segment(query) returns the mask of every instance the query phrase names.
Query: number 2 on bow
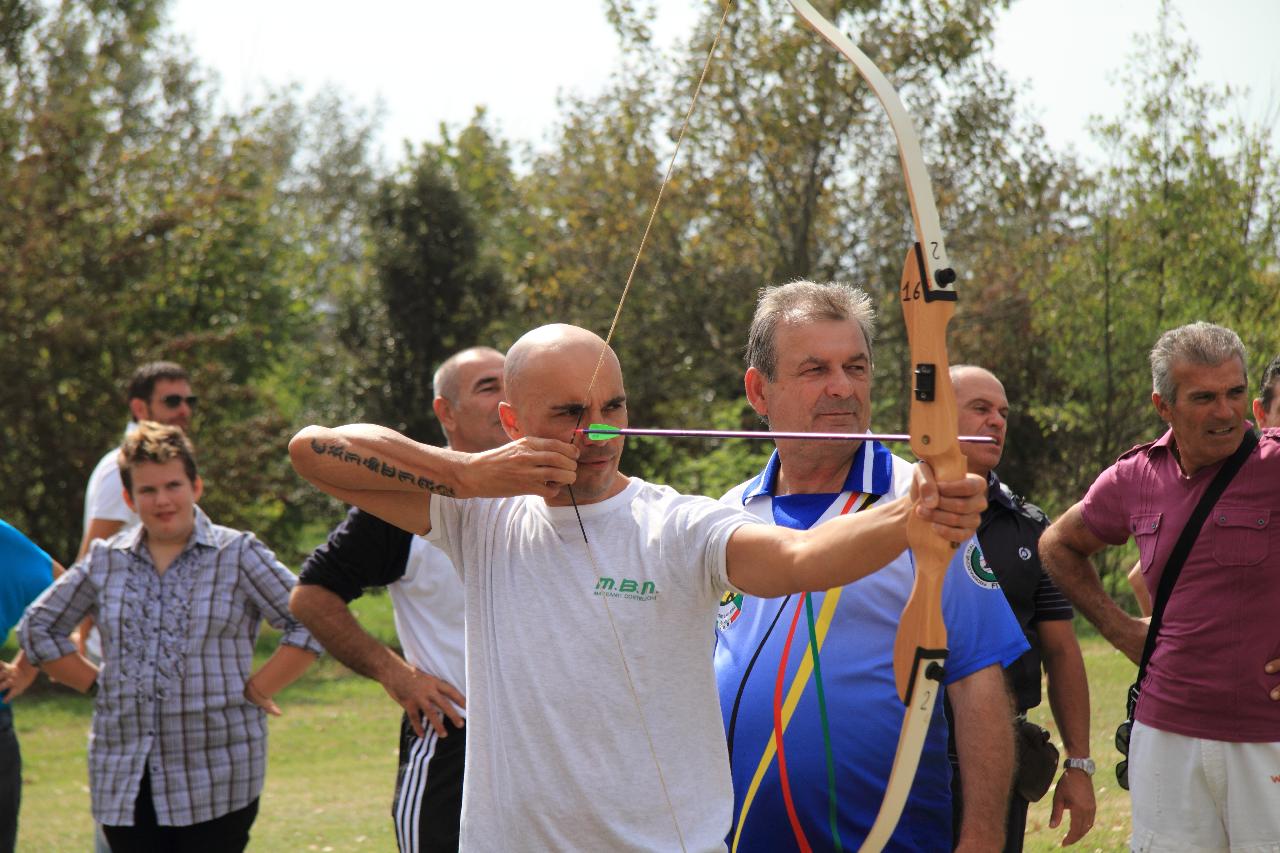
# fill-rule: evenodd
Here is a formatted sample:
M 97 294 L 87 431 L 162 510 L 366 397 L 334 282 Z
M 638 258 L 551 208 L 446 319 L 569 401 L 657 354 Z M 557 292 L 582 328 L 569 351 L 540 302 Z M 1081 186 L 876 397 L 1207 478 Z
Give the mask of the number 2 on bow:
M 934 197 L 916 131 L 895 89 L 876 65 L 847 37 L 805 0 L 788 0 L 801 19 L 855 66 L 886 112 L 896 138 L 917 238 L 907 256 L 900 288 L 913 370 L 913 390 L 910 414 L 911 447 L 918 458 L 929 462 L 938 481 L 960 479 L 967 467 L 957 441 L 957 410 L 950 380 L 945 333 L 956 308 L 956 275 L 948 260 Z M 882 850 L 892 836 L 908 797 L 930 725 L 948 651 L 941 607 L 942 581 L 956 549 L 932 531 L 929 523 L 912 514 L 907 533 L 916 569 L 912 590 L 900 621 L 894 649 L 895 684 L 905 707 L 903 724 L 881 807 L 860 849 L 868 853 Z

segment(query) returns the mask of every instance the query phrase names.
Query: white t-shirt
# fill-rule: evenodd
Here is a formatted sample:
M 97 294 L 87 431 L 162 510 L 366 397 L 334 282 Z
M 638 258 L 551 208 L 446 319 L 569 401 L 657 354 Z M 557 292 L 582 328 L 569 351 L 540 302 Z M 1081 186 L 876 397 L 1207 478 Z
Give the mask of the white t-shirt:
M 622 661 L 624 655 L 688 851 L 723 851 L 732 811 L 732 789 L 712 662 L 715 616 L 720 598 L 727 589 L 726 546 L 732 532 L 755 518 L 708 498 L 690 497 L 633 478 L 623 492 L 605 501 L 579 507 L 590 542 L 590 559 L 572 507 L 548 507 L 540 497 L 455 500 L 432 496 L 430 540 L 449 554 L 465 586 L 469 722 L 461 832 L 463 850 L 674 850 L 680 846 Z
M 123 484 L 118 465 L 119 450 L 118 446 L 108 451 L 99 461 L 91 474 L 86 488 L 82 532 L 87 532 L 90 522 L 94 519 L 118 521 L 123 524 L 121 532 L 130 530 L 140 525 L 140 517 L 128 505 L 123 496 Z M 96 623 L 86 638 L 86 650 L 93 661 L 101 661 L 101 642 Z M 125 437 L 136 428 L 136 423 L 131 422 L 125 433 Z
M 413 536 L 403 576 L 386 587 L 392 600 L 395 628 L 407 661 L 417 669 L 444 680 L 466 695 L 464 640 L 464 591 L 457 572 L 445 553 L 422 537 Z M 466 717 L 466 709 L 459 710 Z
M 123 485 L 118 466 L 119 445 L 108 451 L 98 462 L 90 476 L 86 490 L 82 531 L 87 531 L 91 519 L 101 519 L 123 522 L 125 531 L 140 524 L 140 517 L 130 509 L 123 496 Z

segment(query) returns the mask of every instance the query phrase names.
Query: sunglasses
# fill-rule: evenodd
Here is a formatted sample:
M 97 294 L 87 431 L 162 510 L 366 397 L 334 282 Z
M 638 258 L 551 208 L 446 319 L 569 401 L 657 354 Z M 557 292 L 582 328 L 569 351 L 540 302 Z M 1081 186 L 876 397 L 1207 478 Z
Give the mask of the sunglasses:
M 1127 712 L 1126 718 L 1117 728 L 1115 735 L 1115 746 L 1124 758 L 1116 764 L 1115 771 L 1117 782 L 1121 788 L 1129 791 L 1128 763 L 1132 726 L 1139 694 L 1139 687 L 1137 683 L 1130 686 L 1127 696 L 1126 708 Z
M 196 407 L 198 400 L 198 396 L 185 396 L 178 394 L 171 394 L 158 398 L 167 408 L 176 409 L 184 402 L 192 409 Z
M 1126 719 L 1117 729 L 1115 737 L 1115 743 L 1117 750 L 1126 757 L 1117 763 L 1115 770 L 1117 781 L 1121 788 L 1129 790 L 1128 769 L 1128 759 L 1131 731 L 1131 721 Z

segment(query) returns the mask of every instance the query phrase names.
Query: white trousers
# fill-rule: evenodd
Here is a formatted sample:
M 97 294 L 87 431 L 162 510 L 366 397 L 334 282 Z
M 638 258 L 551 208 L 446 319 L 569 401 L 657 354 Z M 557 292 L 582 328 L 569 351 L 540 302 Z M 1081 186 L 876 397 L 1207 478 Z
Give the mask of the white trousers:
M 1131 849 L 1139 853 L 1280 853 L 1280 743 L 1237 743 L 1196 738 L 1170 733 L 1135 722 L 1131 733 L 1129 774 L 1133 829 Z

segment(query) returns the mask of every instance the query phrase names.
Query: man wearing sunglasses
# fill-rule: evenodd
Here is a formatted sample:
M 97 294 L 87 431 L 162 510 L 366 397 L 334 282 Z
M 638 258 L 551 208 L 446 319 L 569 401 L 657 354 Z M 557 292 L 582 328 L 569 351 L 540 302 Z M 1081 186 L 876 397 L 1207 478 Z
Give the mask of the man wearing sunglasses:
M 135 371 L 129 382 L 127 400 L 131 420 L 125 435 L 134 429 L 136 423 L 145 420 L 176 426 L 188 432 L 197 400 L 192 391 L 187 372 L 174 362 L 158 361 L 144 364 Z M 77 559 L 83 557 L 93 540 L 108 538 L 126 527 L 137 526 L 140 518 L 126 505 L 117 459 L 119 445 L 109 450 L 100 460 L 91 474 L 86 491 L 82 540 Z

